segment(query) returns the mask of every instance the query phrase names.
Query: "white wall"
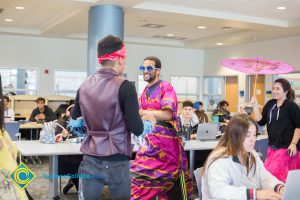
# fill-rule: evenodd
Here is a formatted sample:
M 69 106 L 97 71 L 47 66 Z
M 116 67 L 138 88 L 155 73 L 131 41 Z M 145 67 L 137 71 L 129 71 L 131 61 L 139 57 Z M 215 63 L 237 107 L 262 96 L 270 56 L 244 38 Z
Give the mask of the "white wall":
M 54 86 L 53 82 L 54 78 L 52 69 L 84 69 L 86 65 L 87 46 L 85 41 L 75 40 L 69 40 L 49 38 L 32 37 L 0 35 L 0 67 L 23 68 L 38 68 L 40 77 L 39 82 L 39 90 L 40 95 L 50 95 L 54 90 Z M 45 75 L 44 69 L 50 69 L 50 73 Z
M 148 56 L 156 56 L 161 59 L 162 65 L 162 69 L 161 74 L 163 79 L 170 82 L 170 76 L 196 76 L 200 79 L 202 78 L 203 62 L 203 50 L 188 49 L 184 48 L 164 47 L 145 45 L 127 44 L 128 55 L 126 72 L 128 75 L 127 77 L 129 80 L 137 82 L 138 75 L 141 74 L 137 69 L 143 62 L 144 58 Z M 202 91 L 200 87 L 198 87 L 200 96 L 202 95 Z M 199 82 L 201 86 L 201 81 L 199 81 Z
M 239 75 L 239 90 L 245 90 L 246 84 L 246 78 L 245 74 L 234 71 L 221 66 L 220 61 L 225 58 L 234 58 L 243 57 L 247 58 L 264 57 L 262 58 L 281 60 L 294 66 L 295 71 L 300 71 L 300 61 L 299 57 L 300 47 L 300 36 L 295 37 L 285 38 L 254 43 L 234 46 L 211 49 L 204 50 L 204 57 L 203 72 L 204 76 L 207 75 Z M 265 90 L 271 90 L 272 86 L 272 76 L 268 75 L 266 77 L 266 81 Z M 239 101 L 241 103 L 244 101 L 240 98 Z
M 54 90 L 54 78 L 52 69 L 63 69 L 86 70 L 87 56 L 87 42 L 82 40 L 75 40 L 48 38 L 18 36 L 6 35 L 0 35 L 0 67 L 25 68 L 36 68 L 40 69 L 40 77 L 39 81 L 40 91 L 39 95 L 51 95 Z M 137 82 L 138 72 L 137 68 L 142 62 L 145 57 L 151 55 L 159 57 L 162 62 L 162 71 L 163 79 L 170 81 L 170 75 L 195 76 L 202 77 L 203 63 L 203 50 L 157 46 L 133 44 L 127 43 L 127 50 L 128 52 L 126 73 L 129 80 Z M 50 69 L 50 74 L 44 74 L 44 69 Z

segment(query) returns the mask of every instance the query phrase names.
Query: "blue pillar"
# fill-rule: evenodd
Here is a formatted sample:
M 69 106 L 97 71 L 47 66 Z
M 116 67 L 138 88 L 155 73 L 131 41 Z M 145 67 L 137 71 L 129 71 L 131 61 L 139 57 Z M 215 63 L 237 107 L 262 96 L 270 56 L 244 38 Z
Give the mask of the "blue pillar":
M 88 41 L 87 70 L 88 76 L 92 74 L 101 66 L 98 62 L 97 55 L 97 45 L 100 40 L 106 36 L 110 34 L 120 38 L 122 41 L 124 37 L 124 13 L 122 8 L 118 6 L 114 5 L 97 5 L 99 6 L 94 6 L 90 8 L 89 12 L 88 33 Z

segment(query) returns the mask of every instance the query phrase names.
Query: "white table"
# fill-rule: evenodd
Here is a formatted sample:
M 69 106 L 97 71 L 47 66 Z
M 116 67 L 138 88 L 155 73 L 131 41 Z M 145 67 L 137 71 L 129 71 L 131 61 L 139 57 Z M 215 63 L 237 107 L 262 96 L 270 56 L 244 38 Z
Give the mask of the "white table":
M 42 129 L 43 125 L 43 124 L 35 122 L 27 122 L 29 123 L 20 124 L 20 129 L 30 129 L 30 140 L 32 140 L 33 136 L 32 138 L 33 134 L 33 129 L 37 130 L 36 131 L 36 139 L 38 139 L 38 133 L 39 129 Z
M 22 141 L 14 141 L 17 146 L 20 152 L 23 156 L 49 156 L 49 175 L 54 175 L 56 177 L 52 178 L 49 178 L 49 198 L 52 199 L 58 199 L 59 195 L 58 194 L 58 180 L 56 176 L 58 173 L 58 156 L 61 155 L 75 155 L 82 154 L 82 152 L 80 152 L 80 148 L 81 144 L 69 143 L 44 144 L 40 142 L 37 140 L 26 140 Z
M 80 150 L 81 144 L 69 143 L 65 143 L 45 144 L 41 143 L 37 140 L 28 141 L 28 140 L 22 141 L 15 141 L 16 144 L 20 152 L 23 156 L 49 156 L 49 175 L 58 175 L 58 155 L 79 155 L 83 153 Z M 207 150 L 214 149 L 217 145 L 219 141 L 218 140 L 208 141 L 190 140 L 185 142 L 184 151 L 190 151 L 190 162 L 189 160 L 190 168 L 190 175 L 193 180 L 194 162 L 195 150 Z M 56 178 L 49 179 L 49 197 L 54 198 L 58 197 L 58 179 Z M 261 135 L 257 137 L 257 140 L 266 139 L 268 135 Z M 132 152 L 137 152 L 138 148 L 135 144 Z

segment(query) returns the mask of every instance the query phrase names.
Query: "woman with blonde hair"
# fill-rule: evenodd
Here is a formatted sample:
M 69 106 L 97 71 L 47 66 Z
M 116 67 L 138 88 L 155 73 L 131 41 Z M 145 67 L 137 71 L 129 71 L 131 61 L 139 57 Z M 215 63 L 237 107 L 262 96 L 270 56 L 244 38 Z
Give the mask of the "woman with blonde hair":
M 8 133 L 5 131 L 4 126 L 4 110 L 3 97 L 1 79 L 1 75 L 0 78 L 0 200 L 13 199 L 23 200 L 27 199 L 25 192 L 20 190 L 13 182 L 9 177 L 9 174 L 17 167 L 17 163 L 16 160 L 18 151 L 16 146 L 12 141 Z
M 203 199 L 280 199 L 284 191 L 284 184 L 268 172 L 264 167 L 263 163 L 260 159 L 258 154 L 254 151 L 254 147 L 256 140 L 257 128 L 257 124 L 251 117 L 246 114 L 240 114 L 231 118 L 225 131 L 218 145 L 211 153 L 208 157 L 204 166 L 202 180 L 202 193 Z

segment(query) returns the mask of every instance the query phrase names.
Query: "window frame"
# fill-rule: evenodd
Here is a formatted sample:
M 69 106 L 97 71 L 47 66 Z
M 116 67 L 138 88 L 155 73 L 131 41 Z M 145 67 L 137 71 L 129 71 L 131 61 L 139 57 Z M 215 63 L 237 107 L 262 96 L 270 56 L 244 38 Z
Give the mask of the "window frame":
M 72 93 L 76 94 L 73 96 L 76 97 L 77 90 L 79 89 L 79 88 L 79 86 L 76 90 L 57 90 L 56 88 L 56 84 L 57 78 L 56 73 L 57 71 L 74 72 L 85 72 L 86 74 L 85 79 L 84 77 L 83 81 L 88 77 L 87 70 L 73 69 L 53 69 L 53 78 L 54 76 L 53 81 L 54 89 L 53 93 L 54 95 L 65 96 L 71 96 L 69 95 L 61 95 L 61 93 Z M 82 84 L 78 85 L 80 86 Z
M 1 70 L 32 70 L 36 70 L 37 75 L 36 80 L 36 89 L 19 89 L 15 87 L 17 87 L 17 83 L 13 83 L 14 85 L 14 89 L 8 89 L 4 88 L 4 86 L 2 83 L 2 92 L 5 94 L 11 91 L 16 93 L 19 92 L 33 92 L 33 94 L 24 94 L 27 95 L 34 95 L 38 96 L 40 92 L 40 78 L 39 80 L 40 74 L 40 70 L 39 68 L 29 67 L 5 67 L 1 66 L 0 69 Z M 3 80 L 3 77 L 2 78 Z

